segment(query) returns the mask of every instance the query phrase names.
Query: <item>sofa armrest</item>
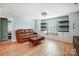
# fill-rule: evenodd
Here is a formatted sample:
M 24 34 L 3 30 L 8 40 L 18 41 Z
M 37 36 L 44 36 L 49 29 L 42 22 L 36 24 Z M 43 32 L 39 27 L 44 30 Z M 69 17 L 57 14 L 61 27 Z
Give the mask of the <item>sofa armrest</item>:
M 35 31 L 34 34 L 37 34 Z

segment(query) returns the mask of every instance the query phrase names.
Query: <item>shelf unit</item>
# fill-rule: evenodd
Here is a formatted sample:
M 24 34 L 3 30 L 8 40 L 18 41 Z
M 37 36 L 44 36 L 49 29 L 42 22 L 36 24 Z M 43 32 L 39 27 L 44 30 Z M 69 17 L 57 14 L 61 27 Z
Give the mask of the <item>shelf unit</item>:
M 12 35 L 10 31 L 8 34 L 8 39 L 11 39 L 12 37 Z
M 46 31 L 47 29 L 47 25 L 46 20 L 41 20 L 41 24 L 40 22 L 41 27 L 40 25 L 41 31 Z
M 58 28 L 59 26 L 59 30 L 57 31 L 62 32 L 69 32 L 69 20 L 63 20 L 58 22 L 59 24 Z

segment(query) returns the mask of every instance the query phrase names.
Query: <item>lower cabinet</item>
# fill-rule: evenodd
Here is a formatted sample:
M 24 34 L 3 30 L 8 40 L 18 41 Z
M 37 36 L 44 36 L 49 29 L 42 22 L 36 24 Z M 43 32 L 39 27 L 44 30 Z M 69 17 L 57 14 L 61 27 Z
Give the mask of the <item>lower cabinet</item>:
M 69 32 L 58 32 L 58 37 L 60 41 L 68 42 L 71 43 L 69 37 Z

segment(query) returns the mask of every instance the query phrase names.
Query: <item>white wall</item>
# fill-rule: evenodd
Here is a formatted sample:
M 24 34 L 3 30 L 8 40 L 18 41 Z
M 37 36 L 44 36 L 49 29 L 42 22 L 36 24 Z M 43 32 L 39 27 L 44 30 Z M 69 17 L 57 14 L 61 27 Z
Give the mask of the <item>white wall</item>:
M 14 19 L 14 29 L 17 30 L 15 29 L 27 28 L 34 29 L 34 20 L 30 19 L 32 20 L 28 19 L 27 19 L 24 17 L 25 18 L 17 17 L 12 18 Z
M 56 23 L 57 25 L 57 20 L 56 20 L 52 18 L 53 19 L 48 19 L 47 21 L 48 29 L 48 33 L 57 33 L 57 27 Z
M 35 29 L 35 24 L 34 20 L 30 19 L 28 19 L 25 17 L 21 17 L 15 16 L 17 17 L 13 17 L 14 27 L 14 40 L 15 38 L 16 34 L 15 36 L 15 31 L 18 29 Z
M 70 38 L 73 42 L 73 36 L 79 36 L 79 11 L 77 12 L 76 12 L 69 14 L 69 19 L 70 23 L 69 21 L 70 28 L 69 29 L 70 34 Z

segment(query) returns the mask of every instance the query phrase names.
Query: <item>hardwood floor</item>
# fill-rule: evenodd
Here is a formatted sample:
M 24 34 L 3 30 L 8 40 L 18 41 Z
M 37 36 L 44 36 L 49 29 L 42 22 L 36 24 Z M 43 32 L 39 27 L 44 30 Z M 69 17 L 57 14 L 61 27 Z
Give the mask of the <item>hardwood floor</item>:
M 34 47 L 33 48 L 30 44 L 29 46 L 29 42 L 27 42 L 20 44 L 16 42 L 8 41 L 0 43 L 0 56 L 72 56 L 77 55 L 75 51 L 75 49 L 73 49 L 73 45 L 68 43 L 57 41 L 52 40 L 48 40 L 46 39 L 43 43 L 38 45 Z

